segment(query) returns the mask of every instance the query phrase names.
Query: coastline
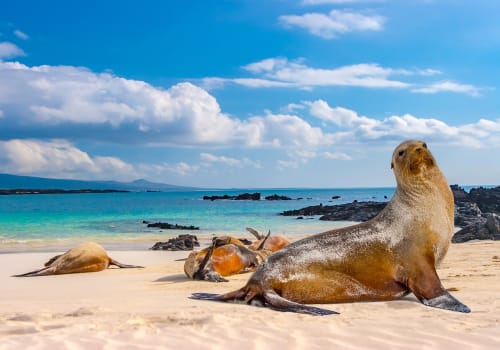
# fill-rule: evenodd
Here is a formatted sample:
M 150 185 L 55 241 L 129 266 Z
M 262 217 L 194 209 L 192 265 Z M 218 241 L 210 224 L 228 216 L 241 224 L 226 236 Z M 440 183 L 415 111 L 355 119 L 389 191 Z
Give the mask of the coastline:
M 49 258 L 61 251 L 0 254 L 0 345 L 0 349 L 32 348 L 37 349 L 77 349 L 96 348 L 119 349 L 159 349 L 164 348 L 191 349 L 197 346 L 209 349 L 236 347 L 240 349 L 273 349 L 277 347 L 317 349 L 331 347 L 350 349 L 424 348 L 491 349 L 500 347 L 499 319 L 500 307 L 498 296 L 500 289 L 500 242 L 483 241 L 450 245 L 449 252 L 438 272 L 446 288 L 453 289 L 453 295 L 473 309 L 471 314 L 456 313 L 422 306 L 412 294 L 398 301 L 322 305 L 341 314 L 319 317 L 280 312 L 251 306 L 191 300 L 187 297 L 193 292 L 222 293 L 241 287 L 251 275 L 243 274 L 229 277 L 229 283 L 212 283 L 188 280 L 183 273 L 183 262 L 178 260 L 186 257 L 190 252 L 108 250 L 110 256 L 124 263 L 144 265 L 145 269 L 110 269 L 96 273 L 24 278 L 14 278 L 10 275 L 28 271 L 40 266 Z

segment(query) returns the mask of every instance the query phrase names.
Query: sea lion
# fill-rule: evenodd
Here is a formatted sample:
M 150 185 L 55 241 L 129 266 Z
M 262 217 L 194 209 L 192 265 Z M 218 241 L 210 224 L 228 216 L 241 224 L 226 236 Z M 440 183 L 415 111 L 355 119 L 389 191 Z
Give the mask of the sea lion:
M 228 282 L 223 276 L 228 276 L 244 272 L 253 271 L 272 252 L 264 249 L 263 249 L 266 239 L 270 236 L 270 232 L 255 250 L 250 250 L 242 244 L 238 244 L 238 239 L 228 236 L 218 237 L 214 237 L 211 246 L 200 251 L 192 251 L 184 263 L 184 271 L 187 277 L 197 280 L 204 280 L 214 282 Z
M 385 301 L 399 298 L 411 292 L 425 305 L 455 311 L 469 313 L 470 309 L 452 296 L 442 285 L 436 271 L 436 266 L 445 256 L 454 229 L 454 206 L 452 193 L 434 158 L 424 142 L 411 140 L 401 143 L 394 151 L 391 164 L 397 183 L 395 194 L 382 212 L 370 221 L 352 226 L 329 231 L 297 241 L 271 255 L 256 270 L 243 288 L 223 295 L 200 293 L 195 293 L 190 298 L 263 305 L 279 311 L 289 311 L 317 315 L 333 314 L 334 311 L 303 305 L 308 304 L 365 301 Z
M 55 256 L 46 263 L 44 268 L 23 274 L 15 275 L 12 277 L 27 277 L 53 275 L 76 273 L 93 272 L 101 271 L 107 268 L 112 264 L 121 268 L 144 268 L 141 266 L 121 264 L 108 256 L 104 248 L 99 244 L 92 242 L 85 242 L 69 250 L 63 254 Z
M 254 235 L 258 240 L 249 245 L 249 249 L 253 250 L 257 250 L 265 238 L 266 240 L 262 248 L 263 249 L 273 252 L 277 251 L 290 244 L 290 241 L 286 237 L 282 236 L 271 236 L 266 239 L 264 235 L 260 233 L 256 230 L 250 227 L 247 227 L 246 230 Z

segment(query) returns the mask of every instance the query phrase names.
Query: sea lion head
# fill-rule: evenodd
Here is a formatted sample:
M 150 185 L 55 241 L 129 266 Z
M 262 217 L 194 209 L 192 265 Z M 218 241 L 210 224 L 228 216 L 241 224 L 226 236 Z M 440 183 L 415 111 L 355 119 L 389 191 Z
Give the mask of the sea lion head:
M 437 169 L 437 164 L 432 154 L 424 141 L 416 140 L 409 140 L 403 142 L 397 146 L 393 153 L 391 167 L 394 171 L 397 181 L 400 182 L 414 181 L 418 179 L 423 179 L 433 172 Z

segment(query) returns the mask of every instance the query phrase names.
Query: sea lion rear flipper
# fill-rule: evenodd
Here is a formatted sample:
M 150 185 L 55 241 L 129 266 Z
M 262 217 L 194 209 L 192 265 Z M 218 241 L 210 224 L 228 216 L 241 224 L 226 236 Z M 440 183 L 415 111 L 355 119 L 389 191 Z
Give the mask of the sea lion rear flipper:
M 255 236 L 257 240 L 259 240 L 265 237 L 261 234 L 256 230 L 250 227 L 246 227 L 246 230 Z
M 49 266 L 50 267 L 45 267 L 41 269 L 37 270 L 22 274 L 14 275 L 11 277 L 33 277 L 40 276 L 53 275 L 55 270 L 54 268 Z
M 312 315 L 317 316 L 323 316 L 327 315 L 338 314 L 339 313 L 332 310 L 309 306 L 291 301 L 284 298 L 279 295 L 273 291 L 266 291 L 263 296 L 265 301 L 265 305 L 270 307 L 272 309 L 278 311 L 299 313 Z
M 144 268 L 144 266 L 133 265 L 123 264 L 115 260 L 110 258 L 109 266 L 110 265 L 114 265 L 119 267 L 120 268 Z
M 280 296 L 273 291 L 267 291 L 261 296 L 260 296 L 249 290 L 244 288 L 225 294 L 197 293 L 193 293 L 189 299 L 202 300 L 221 301 L 225 302 L 244 303 L 256 306 L 265 306 L 277 311 L 307 314 L 317 316 L 321 316 L 334 314 L 338 314 L 337 312 L 330 310 L 304 305 L 290 301 Z

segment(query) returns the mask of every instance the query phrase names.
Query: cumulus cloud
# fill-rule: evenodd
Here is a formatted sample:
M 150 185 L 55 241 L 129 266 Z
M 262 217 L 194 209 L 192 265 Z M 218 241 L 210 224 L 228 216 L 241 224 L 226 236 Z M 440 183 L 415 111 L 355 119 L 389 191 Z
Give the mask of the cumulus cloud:
M 7 59 L 15 57 L 24 56 L 26 56 L 25 55 L 24 51 L 14 44 L 9 42 L 0 42 L 0 64 L 2 59 Z
M 284 15 L 279 17 L 280 23 L 286 27 L 298 27 L 306 30 L 312 34 L 327 39 L 332 39 L 337 37 L 341 34 L 356 31 L 379 31 L 383 29 L 383 24 L 385 20 L 382 16 L 374 15 L 368 15 L 356 12 L 345 10 L 331 10 L 328 14 L 318 13 L 308 13 L 301 15 Z
M 15 36 L 23 40 L 28 40 L 29 38 L 29 36 L 25 33 L 20 30 L 15 30 L 14 33 Z
M 157 88 L 142 81 L 126 79 L 107 73 L 95 73 L 84 68 L 68 66 L 41 66 L 29 67 L 18 62 L 0 62 L 0 104 L 4 113 L 0 123 L 2 130 L 1 138 L 33 138 L 85 140 L 91 139 L 105 142 L 187 146 L 260 147 L 297 147 L 324 142 L 328 135 L 324 135 L 319 128 L 314 128 L 304 120 L 294 115 L 275 115 L 271 113 L 242 120 L 223 113 L 216 99 L 205 90 L 190 83 L 179 83 L 167 89 Z
M 13 139 L 8 141 L 0 141 L 0 171 L 5 173 L 30 174 L 55 178 L 91 179 L 103 179 L 128 177 L 134 174 L 134 170 L 132 166 L 117 158 L 113 157 L 91 156 L 87 153 L 79 149 L 69 142 L 65 140 L 57 140 L 45 141 Z
M 422 87 L 411 90 L 416 93 L 435 94 L 435 93 L 446 92 L 461 93 L 466 94 L 472 96 L 480 96 L 480 89 L 472 85 L 466 84 L 462 84 L 451 81 L 445 81 L 441 82 L 434 83 L 428 86 Z
M 341 136 L 342 133 L 344 142 L 355 142 L 362 143 L 389 140 L 399 140 L 407 138 L 424 138 L 438 143 L 462 145 L 474 148 L 499 145 L 498 133 L 500 129 L 500 120 L 495 121 L 482 119 L 475 123 L 458 126 L 451 126 L 442 121 L 432 118 L 421 118 L 408 114 L 400 116 L 391 116 L 380 120 L 360 115 L 356 112 L 342 107 L 330 107 L 326 101 L 318 100 L 311 102 L 304 102 L 308 107 L 311 115 L 336 126 L 340 130 L 333 135 Z

